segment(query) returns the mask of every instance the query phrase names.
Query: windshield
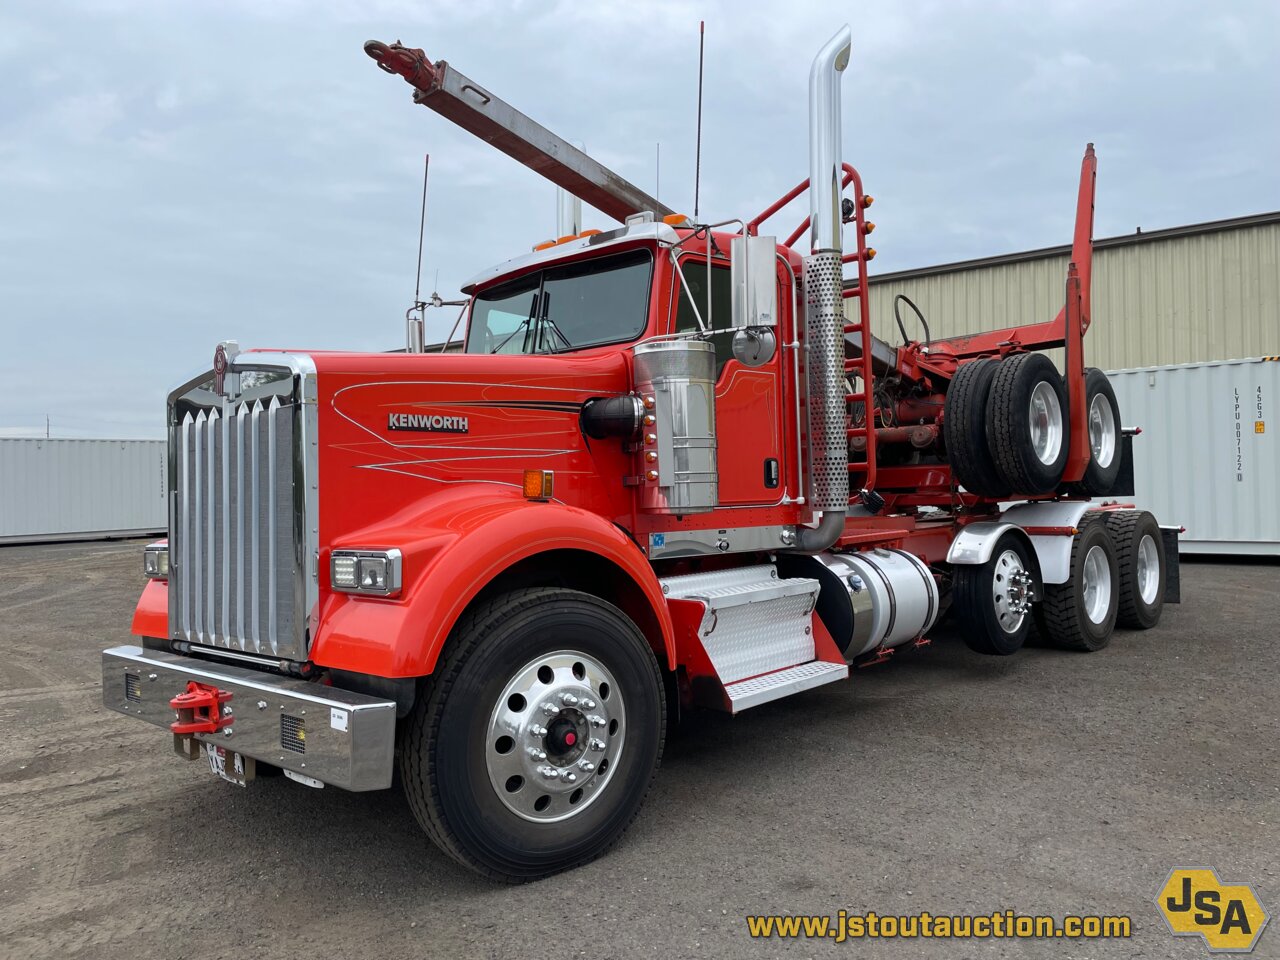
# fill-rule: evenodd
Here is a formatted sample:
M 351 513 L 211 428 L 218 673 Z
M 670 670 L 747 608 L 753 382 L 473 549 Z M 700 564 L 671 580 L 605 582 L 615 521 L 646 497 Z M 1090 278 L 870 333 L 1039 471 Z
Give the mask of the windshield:
M 467 353 L 499 353 L 510 354 L 551 353 L 633 339 L 644 331 L 648 311 L 652 261 L 649 250 L 638 251 L 550 268 L 476 295 L 473 305 L 466 346 Z

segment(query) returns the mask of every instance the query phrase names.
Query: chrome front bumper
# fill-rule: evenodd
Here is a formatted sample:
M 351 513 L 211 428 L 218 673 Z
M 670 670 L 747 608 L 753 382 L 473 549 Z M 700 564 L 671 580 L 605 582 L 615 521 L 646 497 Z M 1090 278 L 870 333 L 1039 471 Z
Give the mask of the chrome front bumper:
M 169 701 L 186 691 L 189 680 L 230 692 L 222 712 L 229 722 L 217 732 L 191 734 L 197 741 L 214 743 L 241 754 L 347 790 L 362 791 L 390 788 L 392 781 L 396 712 L 395 702 L 296 679 L 290 679 L 247 668 L 222 664 L 129 645 L 103 651 L 103 700 L 105 707 L 168 729 L 177 716 Z

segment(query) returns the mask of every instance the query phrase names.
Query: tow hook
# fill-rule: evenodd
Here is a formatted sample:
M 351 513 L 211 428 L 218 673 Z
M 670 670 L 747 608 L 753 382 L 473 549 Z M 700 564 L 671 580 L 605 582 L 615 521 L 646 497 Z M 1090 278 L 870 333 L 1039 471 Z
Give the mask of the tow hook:
M 227 705 L 234 695 L 229 691 L 195 681 L 188 681 L 186 692 L 170 699 L 170 706 L 177 712 L 177 719 L 169 725 L 176 736 L 187 736 L 197 733 L 213 733 L 226 727 L 228 735 L 233 719 L 231 707 Z

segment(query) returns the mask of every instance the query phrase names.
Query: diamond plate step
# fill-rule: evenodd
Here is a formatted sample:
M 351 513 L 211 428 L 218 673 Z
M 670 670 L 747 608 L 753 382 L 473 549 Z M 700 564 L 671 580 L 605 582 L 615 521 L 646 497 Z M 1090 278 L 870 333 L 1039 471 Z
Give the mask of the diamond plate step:
M 761 564 L 724 571 L 676 576 L 661 581 L 667 597 L 700 601 L 706 609 L 698 634 L 721 684 L 729 684 L 812 661 L 815 653 L 812 632 L 812 615 L 820 584 L 814 579 L 780 579 L 773 564 Z
M 727 685 L 725 689 L 731 703 L 731 712 L 735 714 L 749 708 L 848 677 L 849 667 L 845 664 L 814 660 Z

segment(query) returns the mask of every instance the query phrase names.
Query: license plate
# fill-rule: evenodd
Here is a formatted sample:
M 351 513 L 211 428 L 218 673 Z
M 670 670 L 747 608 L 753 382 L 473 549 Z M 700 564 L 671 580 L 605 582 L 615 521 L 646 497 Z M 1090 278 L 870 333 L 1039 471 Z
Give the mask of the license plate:
M 223 747 L 212 744 L 205 744 L 206 755 L 212 773 L 227 781 L 247 788 L 246 764 L 245 758 L 236 752 L 227 750 Z

